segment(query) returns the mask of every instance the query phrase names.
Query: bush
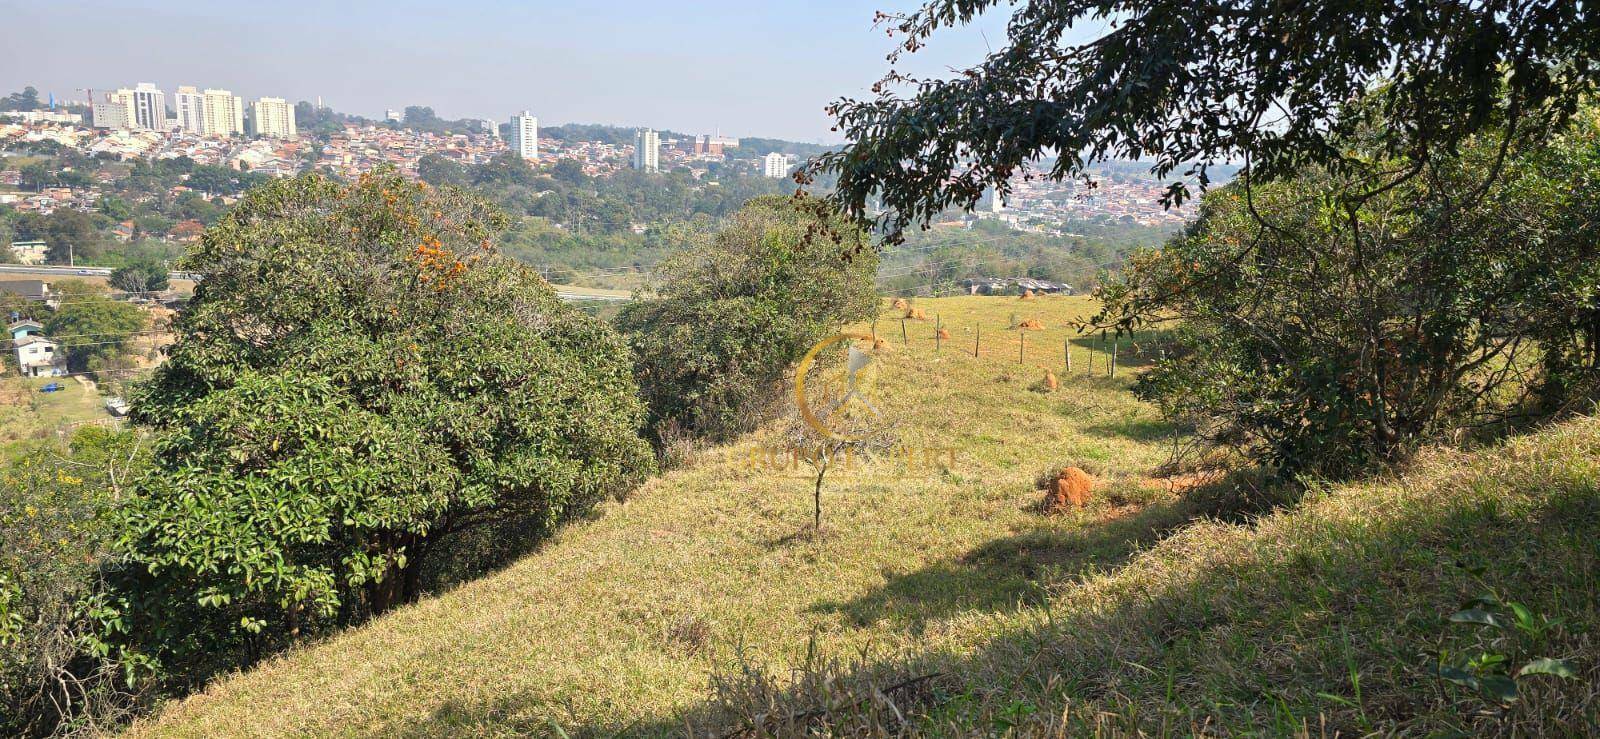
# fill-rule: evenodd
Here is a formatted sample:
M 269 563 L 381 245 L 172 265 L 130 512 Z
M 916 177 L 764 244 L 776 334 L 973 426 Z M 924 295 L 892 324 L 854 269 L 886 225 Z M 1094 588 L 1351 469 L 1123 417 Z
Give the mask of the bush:
M 115 533 L 112 506 L 120 485 L 142 468 L 144 456 L 133 435 L 90 426 L 77 432 L 66 449 L 53 446 L 34 448 L 0 469 L 0 735 L 42 734 L 66 723 L 87 726 L 126 702 L 119 693 L 142 664 L 110 650 L 103 638 L 120 630 L 100 585 L 100 573 L 111 557 Z
M 637 434 L 645 415 L 621 339 L 604 325 L 561 303 L 537 274 L 491 251 L 490 239 L 504 219 L 489 206 L 451 190 L 437 190 L 385 172 L 345 187 L 312 174 L 256 189 L 204 237 L 182 266 L 208 275 L 176 324 L 171 357 L 134 401 L 134 419 L 165 433 L 123 516 L 122 544 L 130 566 L 118 586 L 145 595 L 145 606 L 131 614 L 140 647 L 179 674 L 195 677 L 251 661 L 302 635 L 382 612 L 453 576 L 433 563 L 459 560 L 457 545 L 488 526 L 516 545 L 496 553 L 519 552 L 561 523 L 641 479 L 653 466 L 648 445 Z
M 874 281 L 877 259 L 864 234 L 817 210 L 817 202 L 772 196 L 752 200 L 719 232 L 697 235 L 689 246 L 658 265 L 647 297 L 626 307 L 616 320 L 635 352 L 637 377 L 650 410 L 651 426 L 658 441 L 680 432 L 711 440 L 724 440 L 750 429 L 771 410 L 785 371 L 812 344 L 838 330 L 841 323 L 867 318 L 877 303 Z
M 1141 256 L 1124 276 L 1099 292 L 1108 304 L 1097 325 L 1130 328 L 1146 322 L 1181 319 L 1180 353 L 1141 378 L 1136 391 L 1213 443 L 1231 445 L 1284 473 L 1344 476 L 1400 461 L 1426 440 L 1500 428 L 1539 409 L 1530 394 L 1543 387 L 1546 407 L 1568 403 L 1597 376 L 1599 265 L 1591 205 L 1574 182 L 1593 182 L 1600 170 L 1593 117 L 1589 125 L 1548 146 L 1513 148 L 1497 182 L 1483 190 L 1499 162 L 1498 142 L 1477 142 L 1453 157 L 1438 157 L 1412 177 L 1381 186 L 1382 176 L 1334 176 L 1312 170 L 1287 181 L 1215 191 L 1204 199 L 1197 222 L 1157 253 Z M 1405 172 L 1406 162 L 1380 162 L 1373 171 Z

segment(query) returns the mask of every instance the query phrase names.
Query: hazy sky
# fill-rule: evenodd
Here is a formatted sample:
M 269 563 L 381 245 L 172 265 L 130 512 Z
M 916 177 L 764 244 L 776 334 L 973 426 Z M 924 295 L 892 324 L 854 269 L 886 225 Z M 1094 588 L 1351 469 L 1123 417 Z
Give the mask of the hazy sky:
M 431 105 L 443 117 L 505 118 L 526 107 L 547 124 L 577 122 L 651 126 L 689 133 L 715 132 L 835 143 L 823 106 L 842 95 L 861 96 L 888 68 L 883 56 L 893 47 L 884 30 L 873 28 L 874 11 L 910 10 L 915 2 L 870 0 L 639 2 L 492 2 L 485 0 L 350 2 L 198 2 L 38 0 L 0 0 L 0 92 L 31 84 L 60 98 L 83 99 L 77 88 L 108 89 L 152 81 L 170 94 L 179 85 L 225 88 L 245 97 L 278 96 L 292 101 L 321 99 L 334 109 L 371 116 L 413 104 Z M 1005 13 L 966 31 L 939 37 L 907 70 L 926 74 L 980 60 L 987 45 L 1003 42 Z

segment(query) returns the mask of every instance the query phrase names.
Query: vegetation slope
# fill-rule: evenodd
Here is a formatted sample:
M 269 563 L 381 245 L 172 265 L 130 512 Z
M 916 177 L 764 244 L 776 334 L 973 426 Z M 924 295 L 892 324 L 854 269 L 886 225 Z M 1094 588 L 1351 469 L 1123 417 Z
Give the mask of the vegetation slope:
M 1596 704 L 1600 553 L 1592 533 L 1600 519 L 1600 423 L 1584 419 L 1476 453 L 1434 453 L 1403 477 L 1314 489 L 1294 508 L 1280 508 L 1245 477 L 1197 488 L 1163 483 L 1172 433 L 1125 388 L 1153 352 L 1148 337 L 1121 345 L 1117 378 L 1106 378 L 1102 354 L 1087 377 L 1088 341 L 1079 338 L 1071 376 L 1060 365 L 1067 320 L 1093 308 L 1086 300 L 962 297 L 917 303 L 952 334 L 935 352 L 933 321 L 900 323 L 887 307 L 875 330 L 892 344 L 879 371 L 881 411 L 898 422 L 899 442 L 914 447 L 954 447 L 954 462 L 932 465 L 890 460 L 830 473 L 824 491 L 824 532 L 811 534 L 811 469 L 774 470 L 750 461 L 784 436 L 776 426 L 715 450 L 557 534 L 540 550 L 503 570 L 226 679 L 132 727 L 147 736 L 269 735 L 720 734 L 731 728 L 775 733 L 919 730 L 933 733 L 1264 730 L 1304 734 L 1455 728 L 1470 731 L 1591 731 Z M 1566 658 L 1579 678 L 1523 677 L 1519 700 L 1506 708 L 1429 673 L 1460 654 L 1505 654 L 1516 666 L 1533 657 Z M 1061 464 L 1081 464 L 1101 481 L 1088 508 L 1048 518 L 1034 510 L 1039 475 Z M 1465 599 L 1489 593 L 1530 610 L 1536 633 L 1447 622 Z M 1040 364 L 1055 368 L 1062 388 L 1042 393 Z M 1043 331 L 1007 330 L 1026 317 L 1043 321 Z

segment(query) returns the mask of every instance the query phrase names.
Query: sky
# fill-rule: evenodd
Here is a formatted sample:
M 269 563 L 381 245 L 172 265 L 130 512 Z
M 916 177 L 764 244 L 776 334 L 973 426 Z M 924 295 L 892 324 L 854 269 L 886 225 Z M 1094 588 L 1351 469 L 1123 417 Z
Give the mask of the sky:
M 884 57 L 895 43 L 872 22 L 876 11 L 911 11 L 916 3 L 892 0 L 824 0 L 772 2 L 704 0 L 684 4 L 647 1 L 488 2 L 483 0 L 311 2 L 283 0 L 256 3 L 132 0 L 116 2 L 0 0 L 0 95 L 30 85 L 61 99 L 85 99 L 81 88 L 107 90 L 151 81 L 171 95 L 179 84 L 228 89 L 236 95 L 322 101 L 336 110 L 373 117 L 411 105 L 430 105 L 444 118 L 506 118 L 526 108 L 545 125 L 571 122 L 653 127 L 680 132 L 769 137 L 830 144 L 841 141 L 823 107 L 842 96 L 863 97 L 889 67 Z M 991 13 L 969 28 L 940 36 L 901 70 L 930 76 L 973 64 L 1004 42 L 1006 12 Z

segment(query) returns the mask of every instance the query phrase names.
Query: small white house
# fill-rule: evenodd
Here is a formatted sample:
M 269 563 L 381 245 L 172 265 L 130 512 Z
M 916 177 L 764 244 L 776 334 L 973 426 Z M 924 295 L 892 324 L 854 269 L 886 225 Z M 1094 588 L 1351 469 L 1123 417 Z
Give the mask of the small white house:
M 64 376 L 68 373 L 66 357 L 57 343 L 42 335 L 43 325 L 33 321 L 21 321 L 8 326 L 14 345 L 21 375 L 28 377 Z

